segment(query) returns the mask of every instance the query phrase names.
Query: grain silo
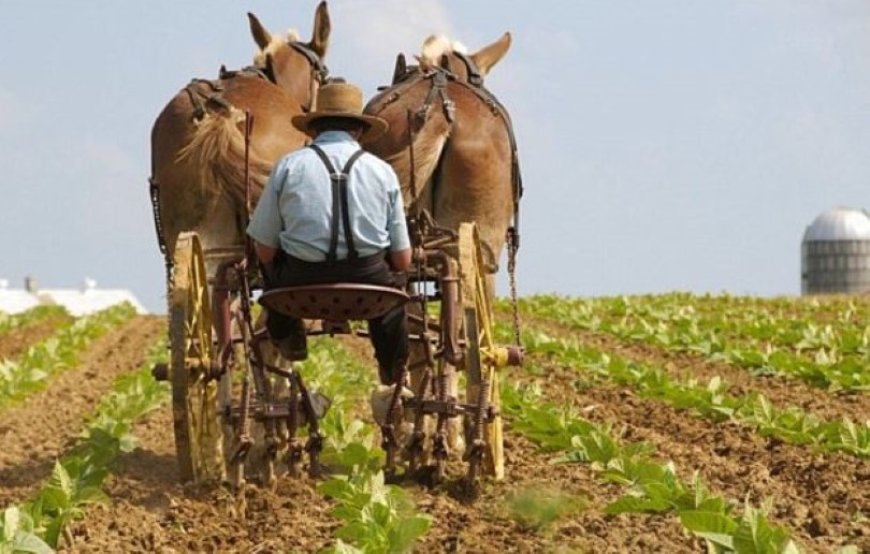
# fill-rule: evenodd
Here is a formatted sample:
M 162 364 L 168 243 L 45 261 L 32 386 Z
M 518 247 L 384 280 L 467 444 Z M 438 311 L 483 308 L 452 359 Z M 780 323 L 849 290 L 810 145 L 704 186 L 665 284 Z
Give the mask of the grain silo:
M 870 292 L 870 215 L 865 210 L 846 208 L 833 208 L 819 215 L 805 231 L 802 244 L 801 277 L 803 294 L 851 293 Z

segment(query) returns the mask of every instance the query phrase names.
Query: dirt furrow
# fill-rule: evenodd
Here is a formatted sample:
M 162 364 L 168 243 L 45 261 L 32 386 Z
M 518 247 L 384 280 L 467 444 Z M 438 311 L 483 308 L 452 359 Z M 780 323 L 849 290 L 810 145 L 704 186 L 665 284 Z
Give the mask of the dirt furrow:
M 754 392 L 762 393 L 774 403 L 782 407 L 793 405 L 827 420 L 837 420 L 847 417 L 858 422 L 870 420 L 870 395 L 860 392 L 836 394 L 809 385 L 799 380 L 776 375 L 754 376 L 746 369 L 727 364 L 708 361 L 700 356 L 688 353 L 671 351 L 661 347 L 641 342 L 623 342 L 618 338 L 608 334 L 574 329 L 546 319 L 528 316 L 526 320 L 530 325 L 558 336 L 570 337 L 604 351 L 615 353 L 627 359 L 663 369 L 670 374 L 684 379 L 693 378 L 705 383 L 715 376 L 719 376 L 730 384 L 730 394 L 739 396 Z
M 6 333 L 0 334 L 0 360 L 6 359 L 15 360 L 25 353 L 29 347 L 38 343 L 48 338 L 58 329 L 72 319 L 68 317 L 58 316 L 37 321 L 30 325 L 14 329 Z
M 627 514 L 614 517 L 603 515 L 604 507 L 622 495 L 622 488 L 604 482 L 585 465 L 554 465 L 549 463 L 551 456 L 542 452 L 519 435 L 511 433 L 508 421 L 506 432 L 506 481 L 485 488 L 480 498 L 471 505 L 442 490 L 410 487 L 419 508 L 433 517 L 433 524 L 416 549 L 420 552 L 544 552 L 575 549 L 590 552 L 698 552 L 699 544 L 686 534 L 674 517 L 639 514 Z M 580 512 L 560 519 L 551 529 L 540 531 L 525 528 L 510 515 L 507 499 L 518 490 L 556 490 L 580 498 L 585 506 Z M 349 340 L 342 343 L 361 360 L 368 361 L 374 358 L 367 341 Z M 459 477 L 466 467 L 457 463 L 452 474 Z
M 135 369 L 143 363 L 148 349 L 165 329 L 162 318 L 139 316 L 96 340 L 80 355 L 77 367 L 61 372 L 51 380 L 47 388 L 0 412 L 0 506 L 25 499 L 48 477 L 55 461 L 73 442 L 101 397 L 111 389 L 114 380 L 121 373 Z
M 86 519 L 71 527 L 75 542 L 70 552 L 272 552 L 280 551 L 314 552 L 327 545 L 338 523 L 326 513 L 331 505 L 315 490 L 313 481 L 281 478 L 275 491 L 249 485 L 246 491 L 248 519 L 234 515 L 236 502 L 223 488 L 181 486 L 177 473 L 171 409 L 167 406 L 152 413 L 133 429 L 139 445 L 133 452 L 122 456 L 115 471 L 108 481 L 106 491 L 112 500 L 112 506 L 91 508 Z
M 713 490 L 735 500 L 747 497 L 757 506 L 768 496 L 774 500 L 773 520 L 790 528 L 802 543 L 814 551 L 831 551 L 837 546 L 852 542 L 870 550 L 870 527 L 861 517 L 870 505 L 870 462 L 839 454 L 814 454 L 809 448 L 784 444 L 775 440 L 762 438 L 747 428 L 728 423 L 720 424 L 688 416 L 662 403 L 636 397 L 631 391 L 608 385 L 573 387 L 579 375 L 574 369 L 550 366 L 545 373 L 545 385 L 550 401 L 570 403 L 586 408 L 586 417 L 595 421 L 614 424 L 617 432 L 621 430 L 626 440 L 648 442 L 654 445 L 661 456 L 674 461 L 684 478 L 690 478 L 693 471 L 698 471 Z
M 248 519 L 233 516 L 231 497 L 221 490 L 196 489 L 178 484 L 170 409 L 166 407 L 153 413 L 133 430 L 140 447 L 123 457 L 116 472 L 110 479 L 106 490 L 114 502 L 110 508 L 95 508 L 72 529 L 76 542 L 71 551 L 153 552 L 220 551 L 249 552 L 287 551 L 312 552 L 331 544 L 338 522 L 327 513 L 333 504 L 316 492 L 313 482 L 282 477 L 275 492 L 251 486 L 247 491 Z M 550 552 L 563 545 L 594 552 L 653 551 L 698 552 L 698 543 L 685 535 L 675 518 L 643 515 L 602 516 L 602 507 L 619 496 L 619 488 L 602 482 L 583 465 L 550 466 L 547 456 L 518 436 L 509 435 L 508 481 L 488 487 L 476 504 L 463 503 L 444 490 L 433 490 L 407 484 L 420 510 L 433 515 L 434 525 L 415 550 L 422 552 Z M 506 511 L 505 498 L 515 489 L 547 486 L 583 498 L 587 508 L 561 522 L 549 533 L 538 533 L 520 526 Z M 362 359 L 371 359 L 365 342 L 348 346 Z M 368 406 L 359 405 L 359 413 L 367 413 Z

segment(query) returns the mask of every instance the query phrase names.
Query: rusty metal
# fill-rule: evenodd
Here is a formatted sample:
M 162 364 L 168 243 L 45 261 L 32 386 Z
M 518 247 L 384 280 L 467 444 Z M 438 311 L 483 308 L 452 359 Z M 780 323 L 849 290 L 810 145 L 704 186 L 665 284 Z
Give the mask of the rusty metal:
M 518 306 L 518 299 L 516 277 L 516 257 L 519 246 L 519 235 L 516 227 L 509 227 L 507 234 L 508 260 L 508 268 L 510 291 L 514 331 L 515 344 L 521 347 L 522 345 L 521 324 Z
M 470 491 L 476 488 L 477 474 L 484 457 L 485 447 L 483 429 L 486 419 L 488 404 L 487 396 L 489 391 L 489 382 L 485 379 L 480 382 L 478 397 L 476 400 L 476 408 L 472 422 L 471 444 L 467 445 L 467 449 L 464 457 L 469 464 L 466 484 Z

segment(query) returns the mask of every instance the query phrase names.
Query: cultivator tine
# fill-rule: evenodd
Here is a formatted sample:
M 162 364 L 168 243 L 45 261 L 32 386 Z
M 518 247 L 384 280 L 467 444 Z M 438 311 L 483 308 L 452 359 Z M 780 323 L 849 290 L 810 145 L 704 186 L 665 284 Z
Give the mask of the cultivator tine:
M 418 391 L 415 393 L 415 397 L 422 401 L 417 404 L 414 416 L 414 425 L 411 440 L 408 446 L 409 468 L 412 473 L 417 472 L 420 468 L 425 450 L 424 445 L 426 436 L 424 431 L 425 415 L 422 402 L 430 383 L 431 377 L 431 372 L 427 366 L 421 378 Z
M 488 400 L 489 382 L 485 379 L 480 382 L 479 392 L 475 407 L 474 418 L 472 424 L 472 441 L 463 457 L 469 464 L 466 482 L 466 488 L 469 493 L 474 494 L 477 490 L 477 478 L 480 466 L 483 460 L 486 446 L 483 434 L 483 429 L 488 408 Z
M 298 371 L 292 371 L 292 378 L 295 382 L 302 400 L 302 406 L 308 424 L 309 436 L 304 448 L 309 456 L 309 465 L 308 472 L 310 477 L 317 477 L 322 474 L 322 469 L 320 466 L 319 456 L 323 446 L 323 436 L 319 429 L 318 416 L 312 401 L 312 395 L 305 385 Z
M 299 427 L 299 389 L 295 379 L 290 379 L 289 411 L 287 420 L 288 442 L 288 449 L 286 459 L 289 473 L 292 477 L 297 478 L 301 476 L 301 468 L 303 453 L 303 447 L 299 439 L 296 435 Z

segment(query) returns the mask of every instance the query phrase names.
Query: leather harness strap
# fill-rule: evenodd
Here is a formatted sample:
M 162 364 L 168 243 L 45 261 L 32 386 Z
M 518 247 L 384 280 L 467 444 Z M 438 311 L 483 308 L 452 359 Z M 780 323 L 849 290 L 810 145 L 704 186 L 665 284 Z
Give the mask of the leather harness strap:
M 348 259 L 354 260 L 359 257 L 354 242 L 350 219 L 348 195 L 348 184 L 350 172 L 353 165 L 365 152 L 361 149 L 357 150 L 348 160 L 340 173 L 336 172 L 335 168 L 324 151 L 318 145 L 312 144 L 307 147 L 316 153 L 325 167 L 330 177 L 332 189 L 332 212 L 330 245 L 327 257 L 327 262 L 335 262 L 337 258 L 337 251 L 340 221 L 343 227 Z
M 468 82 L 457 78 L 455 74 L 441 67 L 425 72 L 418 66 L 410 66 L 396 79 L 391 87 L 383 88 L 380 96 L 373 99 L 369 104 L 377 106 L 369 112 L 373 115 L 377 115 L 389 105 L 399 100 L 408 90 L 421 81 L 430 80 L 431 86 L 420 109 L 415 114 L 419 125 L 425 124 L 430 109 L 436 97 L 440 96 L 446 119 L 452 123 L 455 116 L 455 107 L 453 101 L 447 96 L 447 82 L 451 81 L 466 88 L 485 103 L 493 113 L 501 118 L 505 124 L 509 139 L 511 151 L 511 175 L 514 223 L 510 231 L 518 248 L 519 240 L 520 201 L 524 192 L 517 145 L 512 122 L 507 110 L 494 94 L 485 87 L 481 73 L 471 57 L 454 52 L 464 63 L 468 72 Z

